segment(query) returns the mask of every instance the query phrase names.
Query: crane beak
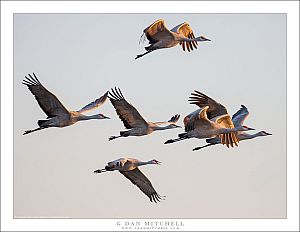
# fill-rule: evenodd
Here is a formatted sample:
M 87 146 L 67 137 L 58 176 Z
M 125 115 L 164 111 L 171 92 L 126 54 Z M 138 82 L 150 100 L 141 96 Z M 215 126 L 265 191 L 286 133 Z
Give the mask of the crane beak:
M 270 133 L 266 132 L 266 135 L 273 135 Z
M 248 130 L 254 130 L 256 129 L 252 128 L 248 127 Z
M 110 117 L 104 116 L 104 119 L 110 119 Z
M 157 164 L 161 165 L 162 163 L 163 162 L 157 161 Z
M 177 125 L 175 126 L 178 128 L 183 128 L 181 126 Z

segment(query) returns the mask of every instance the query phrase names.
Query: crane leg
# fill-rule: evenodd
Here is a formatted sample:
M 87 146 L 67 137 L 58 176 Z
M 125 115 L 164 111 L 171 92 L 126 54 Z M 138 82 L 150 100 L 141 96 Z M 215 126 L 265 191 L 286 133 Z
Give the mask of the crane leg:
M 210 144 L 206 144 L 206 145 L 194 148 L 193 151 L 199 150 L 206 147 L 214 145 L 217 145 L 214 143 L 208 143 Z
M 100 173 L 108 171 L 105 169 L 97 169 L 99 170 L 95 170 L 94 173 Z
M 171 139 L 167 140 L 164 144 L 167 144 L 177 142 L 183 140 L 188 139 L 188 137 L 182 137 L 184 138 Z
M 23 133 L 23 135 L 25 135 L 33 132 L 47 128 L 48 127 L 40 127 L 32 130 L 28 130 Z
M 117 138 L 124 137 L 121 135 L 119 136 L 113 136 L 109 137 L 109 141 L 110 141 Z
M 135 59 L 137 59 L 153 51 L 154 50 L 148 50 L 148 51 L 142 54 L 137 55 Z

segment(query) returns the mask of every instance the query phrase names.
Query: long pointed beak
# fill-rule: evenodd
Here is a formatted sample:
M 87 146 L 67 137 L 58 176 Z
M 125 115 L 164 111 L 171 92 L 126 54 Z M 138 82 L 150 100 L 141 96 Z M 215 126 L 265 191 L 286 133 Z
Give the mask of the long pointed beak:
M 267 135 L 273 135 L 270 133 L 266 132 Z
M 110 117 L 104 116 L 104 119 L 110 119 Z
M 183 128 L 181 126 L 177 125 L 175 126 L 178 128 Z
M 162 163 L 163 162 L 157 161 L 157 164 L 161 165 Z
M 210 39 L 206 39 L 205 41 L 212 41 Z
M 256 129 L 252 128 L 248 127 L 248 130 L 254 130 Z

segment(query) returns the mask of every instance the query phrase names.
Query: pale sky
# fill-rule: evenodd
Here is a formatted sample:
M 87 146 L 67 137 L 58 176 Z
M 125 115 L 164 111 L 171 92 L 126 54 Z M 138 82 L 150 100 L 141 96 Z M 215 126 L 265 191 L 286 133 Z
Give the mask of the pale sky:
M 121 218 L 286 218 L 286 16 L 282 14 L 14 14 L 14 217 Z M 36 74 L 42 84 L 59 98 L 69 110 L 77 110 L 97 98 L 112 87 L 120 87 L 127 101 L 134 105 L 145 119 L 151 121 L 167 120 L 176 113 L 182 115 L 178 124 L 183 125 L 183 117 L 198 108 L 188 103 L 188 98 L 193 90 L 199 90 L 226 106 L 230 114 L 235 113 L 243 103 L 251 112 L 245 123 L 257 131 L 266 130 L 274 135 L 240 142 L 239 147 L 230 149 L 220 145 L 194 152 L 193 148 L 205 144 L 205 140 L 192 139 L 175 144 L 163 145 L 165 141 L 182 133 L 183 129 L 159 131 L 148 136 L 122 138 L 108 142 L 110 135 L 118 135 L 124 128 L 109 100 L 94 113 L 100 112 L 112 118 L 109 120 L 94 120 L 81 122 L 66 128 L 52 128 L 22 136 L 23 131 L 37 127 L 37 120 L 46 118 L 33 96 L 22 82 L 25 75 L 32 72 Z M 143 29 L 159 18 L 164 18 L 169 29 L 185 21 L 193 28 L 195 36 L 203 35 L 213 41 L 201 43 L 194 52 L 183 52 L 180 47 L 155 51 L 137 60 L 133 60 L 136 55 L 144 52 L 144 45 L 138 44 Z M 94 170 L 105 166 L 107 162 L 122 157 L 131 157 L 144 161 L 156 159 L 164 163 L 160 166 L 149 165 L 139 168 L 150 180 L 158 193 L 167 196 L 166 200 L 156 204 L 151 203 L 147 197 L 125 177 L 117 172 L 94 174 Z

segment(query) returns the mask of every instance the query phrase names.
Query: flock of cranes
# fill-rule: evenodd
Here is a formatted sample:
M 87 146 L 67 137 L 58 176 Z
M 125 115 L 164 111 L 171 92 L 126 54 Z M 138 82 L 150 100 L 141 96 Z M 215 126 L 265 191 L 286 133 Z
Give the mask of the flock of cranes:
M 121 131 L 119 135 L 109 137 L 109 141 L 120 137 L 137 136 L 143 136 L 148 135 L 158 130 L 163 130 L 181 128 L 177 123 L 181 115 L 176 114 L 167 121 L 153 122 L 147 122 L 141 115 L 136 108 L 125 99 L 120 89 L 115 87 L 81 109 L 77 111 L 71 111 L 67 110 L 57 97 L 45 88 L 33 72 L 33 75 L 29 74 L 23 81 L 35 98 L 41 108 L 48 117 L 42 120 L 37 120 L 38 128 L 25 131 L 24 135 L 40 130 L 52 127 L 64 127 L 72 125 L 79 121 L 94 119 L 111 119 L 103 114 L 88 115 L 82 114 L 88 111 L 99 108 L 108 98 L 115 109 L 117 114 L 127 130 Z M 189 98 L 190 104 L 198 105 L 199 109 L 187 115 L 183 120 L 185 132 L 178 134 L 178 138 L 166 140 L 165 144 L 171 143 L 192 138 L 202 139 L 206 139 L 207 144 L 201 147 L 194 148 L 193 151 L 217 144 L 225 144 L 228 148 L 238 146 L 239 141 L 250 139 L 260 136 L 272 135 L 264 131 L 261 131 L 255 134 L 249 134 L 245 132 L 253 129 L 244 125 L 244 121 L 249 114 L 248 110 L 244 105 L 231 117 L 224 106 L 201 92 L 195 90 Z M 168 31 L 163 20 L 158 20 L 144 30 L 144 35 L 149 41 L 149 46 L 145 47 L 146 52 L 137 56 L 136 59 L 158 49 L 174 47 L 178 44 L 182 45 L 183 50 L 187 49 L 190 52 L 193 48 L 197 49 L 197 41 L 211 41 L 203 36 L 195 38 L 194 34 L 188 23 L 183 23 Z M 151 164 L 160 164 L 161 162 L 154 159 L 146 162 L 131 158 L 121 158 L 110 162 L 102 169 L 95 170 L 94 173 L 99 173 L 117 170 L 127 178 L 143 192 L 151 201 L 156 203 L 166 198 L 158 194 L 147 177 L 139 170 L 139 166 Z

